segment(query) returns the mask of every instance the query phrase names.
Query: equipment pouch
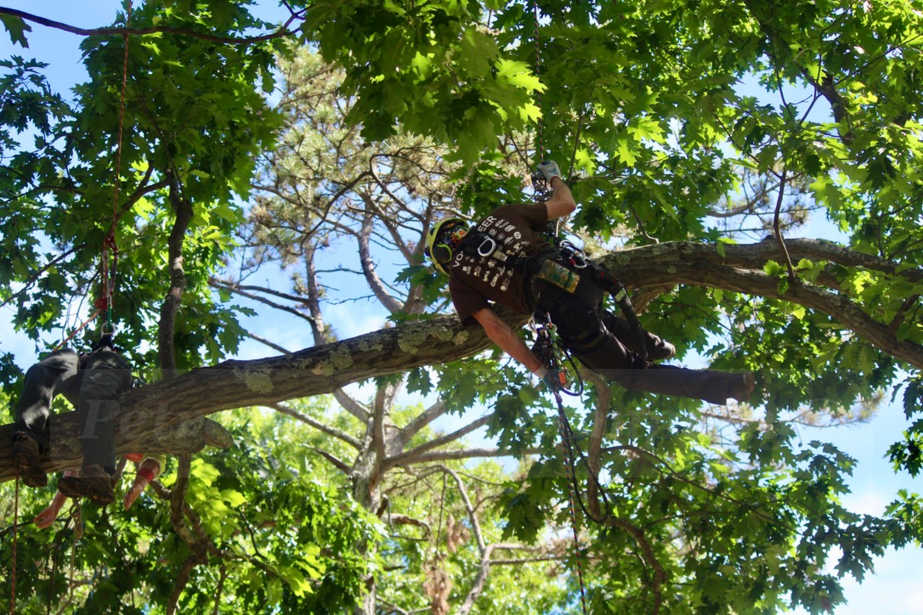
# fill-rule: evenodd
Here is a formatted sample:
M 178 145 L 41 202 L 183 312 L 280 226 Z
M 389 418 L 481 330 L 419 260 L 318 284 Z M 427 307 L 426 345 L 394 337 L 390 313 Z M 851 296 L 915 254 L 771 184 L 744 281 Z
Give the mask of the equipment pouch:
M 539 270 L 535 275 L 536 279 L 543 280 L 560 288 L 570 293 L 574 293 L 580 281 L 580 276 L 576 273 L 568 269 L 550 258 L 548 258 L 543 261 Z

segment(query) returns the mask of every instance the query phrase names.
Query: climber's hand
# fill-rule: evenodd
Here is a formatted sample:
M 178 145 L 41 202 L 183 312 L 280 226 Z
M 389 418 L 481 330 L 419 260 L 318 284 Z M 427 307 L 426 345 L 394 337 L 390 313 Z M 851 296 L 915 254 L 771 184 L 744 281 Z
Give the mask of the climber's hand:
M 542 162 L 538 165 L 537 169 L 549 183 L 555 177 L 561 178 L 561 173 L 558 164 L 552 160 Z
M 566 381 L 564 373 L 560 371 L 546 368 L 543 368 L 535 372 L 536 374 L 548 388 L 552 392 L 558 391 L 564 388 Z

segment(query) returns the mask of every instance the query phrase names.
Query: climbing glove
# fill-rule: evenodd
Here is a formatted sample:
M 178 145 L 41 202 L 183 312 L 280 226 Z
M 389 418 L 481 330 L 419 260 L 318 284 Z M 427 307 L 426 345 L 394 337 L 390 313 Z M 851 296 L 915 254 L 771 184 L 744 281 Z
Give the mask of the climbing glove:
M 545 178 L 549 182 L 556 176 L 560 178 L 561 174 L 558 164 L 552 160 L 544 161 L 539 164 L 537 168 L 538 170 Z

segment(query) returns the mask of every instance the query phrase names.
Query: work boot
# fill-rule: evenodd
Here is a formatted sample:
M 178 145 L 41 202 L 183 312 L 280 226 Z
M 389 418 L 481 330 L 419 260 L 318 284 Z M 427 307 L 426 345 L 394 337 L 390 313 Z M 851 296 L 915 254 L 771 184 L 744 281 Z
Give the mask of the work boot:
M 13 444 L 12 442 L 14 464 L 25 485 L 32 487 L 44 487 L 47 483 L 47 477 L 41 466 L 41 456 L 38 441 L 26 432 L 17 432 L 13 437 Z
M 59 480 L 58 489 L 62 494 L 73 498 L 86 497 L 100 504 L 105 505 L 110 503 L 114 500 L 113 483 L 113 478 L 102 466 L 94 464 L 83 467 L 80 476 L 63 477 Z

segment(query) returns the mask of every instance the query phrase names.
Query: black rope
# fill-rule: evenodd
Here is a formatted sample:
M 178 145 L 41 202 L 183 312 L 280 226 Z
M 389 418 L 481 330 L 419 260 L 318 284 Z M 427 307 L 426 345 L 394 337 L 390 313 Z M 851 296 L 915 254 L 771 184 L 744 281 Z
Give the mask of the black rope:
M 562 392 L 569 395 L 578 396 L 582 394 L 584 386 L 572 358 L 567 351 L 556 344 L 553 335 L 553 325 L 546 315 L 536 329 L 536 341 L 532 350 L 548 369 L 556 373 L 558 382 L 566 382 L 562 372 L 563 363 L 559 357 L 563 355 L 566 362 L 570 362 L 578 379 L 579 385 L 576 392 L 563 386 L 552 388 L 558 411 L 559 426 L 564 454 L 566 458 L 569 477 L 568 485 L 571 521 L 575 553 L 574 559 L 581 595 L 581 603 L 584 615 L 588 612 L 586 601 L 586 592 L 581 564 L 577 510 L 578 504 L 585 517 L 599 523 L 598 519 L 589 514 L 580 495 L 580 490 L 577 482 L 575 462 L 573 454 L 573 434 L 564 410 Z

